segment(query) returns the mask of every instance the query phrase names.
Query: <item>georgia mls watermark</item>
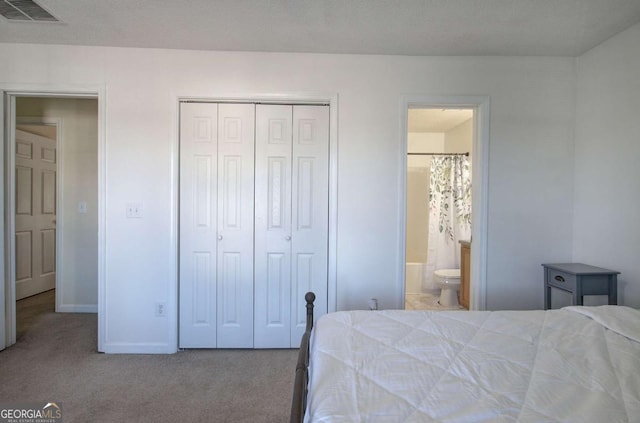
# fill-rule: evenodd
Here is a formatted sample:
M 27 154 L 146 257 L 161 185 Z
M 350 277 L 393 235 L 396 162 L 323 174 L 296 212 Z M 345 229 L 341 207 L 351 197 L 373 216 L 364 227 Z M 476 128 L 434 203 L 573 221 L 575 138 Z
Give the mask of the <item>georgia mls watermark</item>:
M 52 402 L 44 403 L 37 403 L 4 403 L 0 404 L 0 423 L 59 423 L 63 422 L 63 415 L 61 405 Z

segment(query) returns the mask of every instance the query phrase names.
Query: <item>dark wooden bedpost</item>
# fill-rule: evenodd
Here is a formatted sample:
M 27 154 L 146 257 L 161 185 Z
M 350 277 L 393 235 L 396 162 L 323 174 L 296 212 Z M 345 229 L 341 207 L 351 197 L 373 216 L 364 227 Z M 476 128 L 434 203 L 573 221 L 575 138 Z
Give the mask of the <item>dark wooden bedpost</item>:
M 306 328 L 301 340 L 300 348 L 298 358 L 295 374 L 294 388 L 290 421 L 292 423 L 298 423 L 303 422 L 305 413 L 308 387 L 309 344 L 312 329 L 314 321 L 313 314 L 314 302 L 316 297 L 313 292 L 307 292 L 305 296 L 306 306 Z
M 306 308 L 306 331 L 310 331 L 312 329 L 314 321 L 313 308 L 314 310 L 314 302 L 316 298 L 315 294 L 312 292 L 308 292 L 305 294 Z

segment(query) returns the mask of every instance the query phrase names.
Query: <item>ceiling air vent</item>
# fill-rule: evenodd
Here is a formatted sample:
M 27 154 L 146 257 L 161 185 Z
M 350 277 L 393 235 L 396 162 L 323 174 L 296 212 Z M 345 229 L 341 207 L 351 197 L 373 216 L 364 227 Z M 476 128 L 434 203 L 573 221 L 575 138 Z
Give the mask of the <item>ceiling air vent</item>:
M 32 0 L 0 0 L 0 15 L 11 21 L 18 21 L 59 22 L 59 20 L 35 2 Z

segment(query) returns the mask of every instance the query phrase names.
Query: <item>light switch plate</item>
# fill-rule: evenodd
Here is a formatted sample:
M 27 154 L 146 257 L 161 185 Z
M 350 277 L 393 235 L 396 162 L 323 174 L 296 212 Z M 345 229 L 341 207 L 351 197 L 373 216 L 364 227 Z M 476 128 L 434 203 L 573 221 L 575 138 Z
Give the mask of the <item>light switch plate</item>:
M 128 203 L 126 206 L 126 217 L 129 218 L 142 218 L 143 216 L 143 210 L 142 203 Z

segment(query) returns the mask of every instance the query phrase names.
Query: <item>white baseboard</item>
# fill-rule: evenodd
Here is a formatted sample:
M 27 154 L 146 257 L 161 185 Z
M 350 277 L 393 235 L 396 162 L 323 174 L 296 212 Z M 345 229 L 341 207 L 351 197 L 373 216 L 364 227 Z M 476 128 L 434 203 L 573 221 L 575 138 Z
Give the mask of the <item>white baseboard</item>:
M 97 304 L 64 304 L 56 306 L 56 312 L 67 313 L 97 313 L 98 309 Z
M 105 343 L 103 350 L 101 352 L 109 354 L 172 354 L 177 352 L 176 346 L 162 343 Z

